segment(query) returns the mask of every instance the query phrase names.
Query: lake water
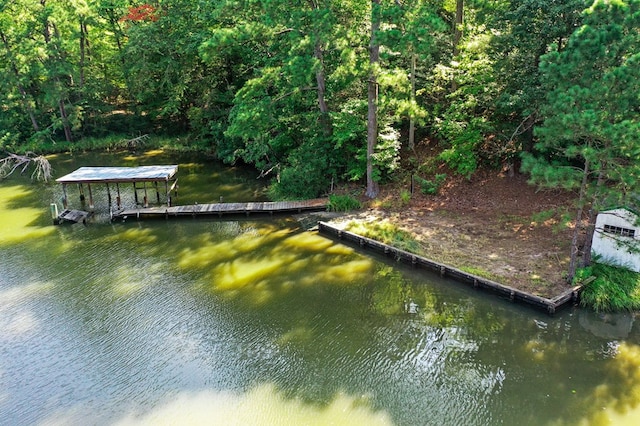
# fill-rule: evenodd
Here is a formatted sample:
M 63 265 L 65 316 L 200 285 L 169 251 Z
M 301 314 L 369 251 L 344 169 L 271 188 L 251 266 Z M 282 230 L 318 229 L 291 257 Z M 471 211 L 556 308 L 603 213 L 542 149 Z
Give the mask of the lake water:
M 61 190 L 57 184 L 32 183 L 27 177 L 14 176 L 0 183 L 0 425 L 136 425 L 140 424 L 293 425 L 628 425 L 640 423 L 640 332 L 632 314 L 599 315 L 572 307 L 552 316 L 371 255 L 304 229 L 291 217 L 212 218 L 109 223 L 105 194 L 95 187 L 97 219 L 85 225 L 52 226 L 48 203 L 60 200 Z M 79 166 L 161 164 L 179 164 L 179 203 L 264 200 L 266 191 L 254 173 L 186 156 L 173 159 L 160 151 L 141 156 L 118 154 L 65 155 L 51 158 L 57 178 Z M 70 201 L 77 204 L 77 190 L 69 188 Z

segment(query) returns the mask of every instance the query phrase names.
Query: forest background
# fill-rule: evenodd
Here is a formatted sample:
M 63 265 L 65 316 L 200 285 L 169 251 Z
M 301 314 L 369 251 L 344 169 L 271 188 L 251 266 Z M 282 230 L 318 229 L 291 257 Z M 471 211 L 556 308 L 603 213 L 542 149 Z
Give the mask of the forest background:
M 469 178 L 480 168 L 504 169 L 508 174 L 523 172 L 537 185 L 574 191 L 576 212 L 568 279 L 573 277 L 579 262 L 590 264 L 590 247 L 579 248 L 578 236 L 585 233 L 589 242 L 597 212 L 607 206 L 638 203 L 640 163 L 640 0 L 311 0 L 296 2 L 281 0 L 161 0 L 142 2 L 127 0 L 0 0 L 0 150 L 7 152 L 44 152 L 72 150 L 77 141 L 95 138 L 130 139 L 149 133 L 170 136 L 186 148 L 206 151 L 228 163 L 242 162 L 255 166 L 264 176 L 273 177 L 272 196 L 283 198 L 306 198 L 325 193 L 337 182 L 366 182 L 366 196 L 376 198 L 379 184 L 397 179 L 402 150 L 412 152 L 421 142 L 437 147 L 437 160 L 454 173 Z M 402 165 L 424 191 L 434 190 L 445 177 L 433 163 L 414 160 Z

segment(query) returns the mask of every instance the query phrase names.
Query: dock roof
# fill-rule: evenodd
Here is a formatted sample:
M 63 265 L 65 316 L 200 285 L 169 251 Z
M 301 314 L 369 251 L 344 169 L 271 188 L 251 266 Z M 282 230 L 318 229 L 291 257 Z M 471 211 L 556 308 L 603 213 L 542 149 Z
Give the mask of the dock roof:
M 153 166 L 123 167 L 82 167 L 60 178 L 56 179 L 56 181 L 63 184 L 74 183 L 117 183 L 140 182 L 147 182 L 168 181 L 177 173 L 178 165 L 155 165 Z

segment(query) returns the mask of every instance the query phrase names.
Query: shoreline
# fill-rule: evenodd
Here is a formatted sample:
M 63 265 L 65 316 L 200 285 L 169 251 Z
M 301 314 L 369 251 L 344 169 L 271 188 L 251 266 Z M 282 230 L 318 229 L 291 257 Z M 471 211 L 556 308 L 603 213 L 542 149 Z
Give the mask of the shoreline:
M 463 271 L 455 267 L 437 262 L 427 258 L 357 234 L 344 229 L 334 223 L 318 221 L 317 229 L 320 234 L 336 239 L 340 242 L 357 247 L 364 251 L 370 251 L 379 253 L 416 268 L 424 269 L 430 273 L 435 273 L 443 277 L 449 277 L 462 284 L 472 285 L 476 289 L 489 291 L 506 300 L 523 303 L 532 307 L 545 310 L 548 314 L 553 315 L 560 309 L 578 303 L 582 286 L 574 286 L 551 298 L 543 297 L 479 276 Z

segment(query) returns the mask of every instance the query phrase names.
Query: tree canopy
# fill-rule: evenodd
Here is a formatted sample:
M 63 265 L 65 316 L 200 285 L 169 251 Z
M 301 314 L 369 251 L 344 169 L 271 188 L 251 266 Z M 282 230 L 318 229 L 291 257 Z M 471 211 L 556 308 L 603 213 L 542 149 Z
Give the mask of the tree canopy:
M 576 186 L 585 169 L 588 178 L 582 203 L 604 203 L 604 188 L 615 187 L 619 199 L 636 191 L 638 143 L 638 0 L 371 0 L 310 0 L 294 3 L 278 0 L 220 0 L 202 3 L 185 0 L 13 0 L 0 3 L 0 150 L 25 152 L 49 143 L 72 144 L 80 138 L 117 134 L 128 136 L 149 132 L 186 136 L 192 146 L 209 151 L 226 162 L 247 162 L 272 179 L 275 196 L 294 198 L 315 196 L 326 192 L 334 181 L 349 180 L 367 183 L 367 193 L 374 197 L 376 184 L 393 177 L 402 148 L 413 149 L 418 139 L 437 144 L 443 161 L 460 174 L 470 177 L 479 166 L 516 168 L 524 151 L 527 168 L 539 184 Z

